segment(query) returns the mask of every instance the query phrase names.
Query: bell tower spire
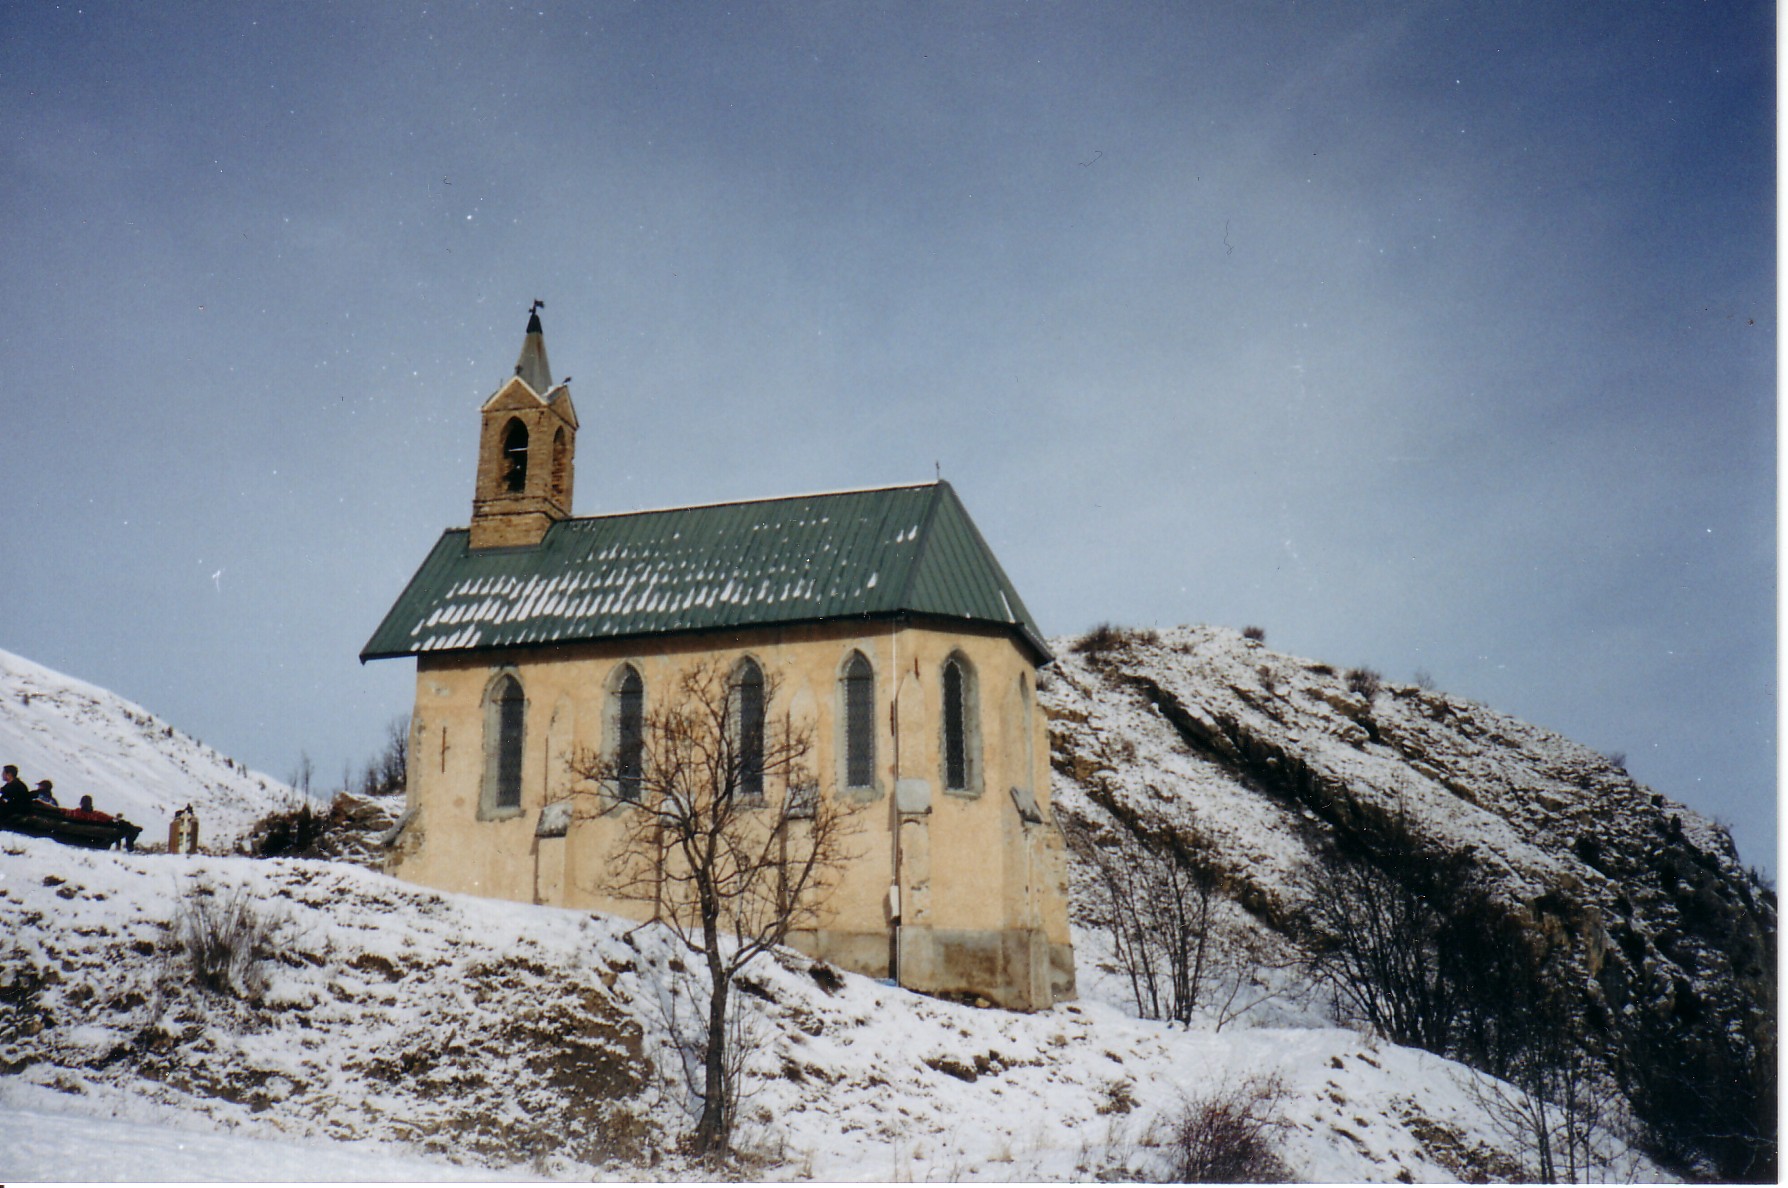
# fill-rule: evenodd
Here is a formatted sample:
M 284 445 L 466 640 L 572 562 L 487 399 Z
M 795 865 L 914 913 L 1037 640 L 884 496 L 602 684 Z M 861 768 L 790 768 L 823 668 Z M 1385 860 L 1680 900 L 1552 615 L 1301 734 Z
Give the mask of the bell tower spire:
M 523 379 L 538 394 L 544 395 L 553 387 L 551 370 L 547 358 L 543 329 L 537 312 L 546 303 L 536 298 L 531 307 L 523 345 L 515 367 L 515 375 Z
M 567 381 L 553 384 L 539 312 L 545 302 L 534 301 L 514 373 L 482 406 L 480 442 L 469 544 L 472 549 L 537 546 L 552 524 L 571 515 L 575 437 L 578 424 Z

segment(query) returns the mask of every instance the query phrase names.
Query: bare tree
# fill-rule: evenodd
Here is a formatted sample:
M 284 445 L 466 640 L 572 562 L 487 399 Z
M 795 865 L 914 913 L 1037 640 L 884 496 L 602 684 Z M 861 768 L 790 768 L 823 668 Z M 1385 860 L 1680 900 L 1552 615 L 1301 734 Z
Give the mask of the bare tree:
M 411 723 L 409 714 L 401 714 L 387 723 L 385 744 L 381 751 L 367 762 L 360 783 L 360 793 L 365 796 L 383 796 L 405 791 L 407 776 L 407 756 Z
M 639 735 L 624 737 L 605 752 L 581 751 L 572 759 L 574 818 L 611 813 L 620 817 L 622 838 L 610 856 L 607 889 L 618 898 L 651 905 L 652 919 L 664 924 L 706 967 L 706 1026 L 701 1116 L 693 1139 L 697 1155 L 719 1155 L 730 1146 L 736 1085 L 729 1086 L 729 998 L 740 970 L 796 930 L 818 924 L 820 905 L 847 860 L 856 809 L 820 792 L 809 768 L 813 726 L 775 713 L 777 684 L 768 672 L 748 693 L 734 672 L 710 660 L 688 669 L 643 717 Z
M 1605 1069 L 1566 1027 L 1549 1029 L 1511 1068 L 1506 1082 L 1473 1072 L 1471 1094 L 1496 1127 L 1524 1153 L 1527 1176 L 1540 1183 L 1606 1183 L 1617 1171 L 1619 1157 L 1635 1143 L 1635 1131 L 1620 1091 Z
M 288 779 L 288 785 L 306 796 L 310 794 L 316 766 L 307 751 L 301 750 L 299 762 L 294 772 Z
M 1224 925 L 1220 876 L 1205 842 L 1182 831 L 1152 833 L 1126 821 L 1099 835 L 1082 824 L 1068 823 L 1069 842 L 1095 872 L 1091 907 L 1112 940 L 1115 959 L 1129 982 L 1139 1017 L 1188 1022 L 1207 1001 L 1215 1007 L 1219 1028 L 1261 1001 L 1250 993 L 1260 962 L 1259 948 Z

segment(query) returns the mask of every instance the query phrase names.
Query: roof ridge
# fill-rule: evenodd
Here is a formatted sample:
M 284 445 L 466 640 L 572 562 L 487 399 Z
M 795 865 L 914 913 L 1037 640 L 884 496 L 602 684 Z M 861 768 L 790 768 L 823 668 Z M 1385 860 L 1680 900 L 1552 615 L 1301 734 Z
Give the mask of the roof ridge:
M 909 603 L 919 574 L 926 563 L 932 525 L 936 517 L 938 507 L 943 500 L 945 491 L 949 490 L 947 483 L 940 479 L 931 484 L 934 490 L 918 530 L 913 562 L 909 566 L 895 603 L 897 608 L 903 608 Z
M 824 490 L 754 498 L 736 498 L 699 503 L 636 509 L 569 517 L 564 522 L 569 523 L 584 520 L 612 519 L 626 516 L 656 514 L 661 513 L 790 501 L 801 499 L 822 498 L 900 490 L 913 490 L 940 485 L 940 480 L 912 483 L 898 483 L 867 487 Z

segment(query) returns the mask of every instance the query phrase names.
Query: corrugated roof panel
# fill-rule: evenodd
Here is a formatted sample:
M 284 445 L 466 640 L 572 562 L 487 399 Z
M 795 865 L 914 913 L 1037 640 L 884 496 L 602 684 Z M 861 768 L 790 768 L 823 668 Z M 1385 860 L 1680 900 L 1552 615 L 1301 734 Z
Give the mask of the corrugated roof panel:
M 1011 625 L 1046 658 L 1042 637 L 948 484 L 940 483 L 573 519 L 552 525 L 538 547 L 470 551 L 465 529 L 445 532 L 362 652 L 362 659 L 539 642 L 558 642 L 916 612 Z

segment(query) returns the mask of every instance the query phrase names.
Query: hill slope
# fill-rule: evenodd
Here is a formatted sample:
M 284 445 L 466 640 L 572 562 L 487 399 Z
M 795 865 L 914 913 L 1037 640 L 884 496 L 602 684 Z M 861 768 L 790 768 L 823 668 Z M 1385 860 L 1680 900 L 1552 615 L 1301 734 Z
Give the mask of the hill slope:
M 45 1113 L 44 1087 L 59 1091 L 66 1114 L 217 1130 L 283 1142 L 351 1140 L 494 1167 L 523 1165 L 550 1177 L 586 1177 L 617 1159 L 686 1175 L 669 1149 L 694 1120 L 677 1074 L 685 1055 L 675 1038 L 683 955 L 662 931 L 602 917 L 422 891 L 344 863 L 80 852 L 41 839 L 0 837 L 0 1091 L 0 1111 Z M 1451 1061 L 1340 1029 L 1238 1029 L 1217 1034 L 1136 1020 L 1094 1001 L 1027 1016 L 937 1001 L 855 976 L 831 974 L 783 951 L 749 969 L 743 1030 L 751 1056 L 741 1136 L 767 1174 L 825 1179 L 1082 1179 L 1106 1171 L 1147 1172 L 1160 1157 L 1146 1133 L 1185 1099 L 1255 1079 L 1276 1078 L 1283 1091 L 1279 1148 L 1294 1177 L 1322 1181 L 1445 1180 L 1517 1169 L 1506 1138 L 1473 1097 L 1471 1075 Z M 258 964 L 262 984 L 237 996 L 194 986 L 175 931 L 192 901 L 227 902 L 240 888 L 274 924 L 274 949 Z M 1650 1179 L 1657 1169 L 1622 1158 L 1617 1168 Z
M 218 753 L 134 704 L 108 691 L 0 649 L 0 763 L 16 764 L 29 785 L 50 778 L 61 805 L 74 806 L 82 794 L 93 795 L 96 808 L 124 816 L 144 828 L 143 845 L 165 839 L 173 813 L 190 803 L 200 819 L 203 843 L 227 848 L 266 813 L 295 804 L 300 798 L 293 790 Z
M 1633 1067 L 1649 1043 L 1696 1094 L 1715 1076 L 1748 1087 L 1747 1110 L 1767 1099 L 1757 1068 L 1774 1050 L 1774 901 L 1746 878 L 1719 829 L 1635 784 L 1592 751 L 1456 698 L 1401 686 L 1362 696 L 1325 666 L 1273 653 L 1228 631 L 1190 629 L 1056 642 L 1062 662 L 1038 687 L 1052 722 L 1056 813 L 1076 842 L 1071 873 L 1080 1001 L 1031 1016 L 954 1005 L 823 969 L 790 952 L 752 966 L 742 1003 L 749 1058 L 742 1139 L 770 1175 L 834 1178 L 1075 1179 L 1160 1172 L 1162 1127 L 1187 1102 L 1253 1084 L 1278 1086 L 1277 1143 L 1292 1176 L 1329 1182 L 1533 1177 L 1530 1143 L 1499 1105 L 1520 1094 L 1441 1055 L 1367 1037 L 1309 957 L 1323 946 L 1321 904 L 1345 900 L 1335 875 L 1400 828 L 1427 859 L 1452 860 L 1557 961 L 1547 969 L 1605 1012 L 1602 1039 L 1641 1114 L 1667 1099 Z M 427 892 L 341 862 L 78 852 L 38 839 L 0 837 L 0 1115 L 99 1117 L 305 1143 L 339 1142 L 559 1177 L 648 1162 L 662 1175 L 702 1174 L 678 1164 L 673 1145 L 694 1120 L 680 1071 L 689 1059 L 684 958 L 662 933 L 599 917 Z M 212 817 L 246 822 L 283 792 L 107 694 L 5 656 L 4 730 L 27 772 L 102 754 L 93 775 L 175 806 L 194 782 L 213 788 Z M 1098 849 L 1140 836 L 1165 837 L 1215 870 L 1210 986 L 1183 1025 L 1142 1019 L 1101 906 Z M 197 986 L 179 932 L 194 911 L 243 898 L 268 922 L 270 946 L 235 994 Z M 1653 1148 L 1683 1170 L 1725 1172 L 1762 1147 L 1653 1130 Z M 1627 1149 L 1617 1115 L 1595 1132 L 1602 1175 L 1656 1180 L 1665 1170 Z M 38 1130 L 41 1166 L 55 1170 L 54 1137 Z
M 1482 893 L 1484 912 L 1522 933 L 1520 951 L 1548 970 L 1667 1158 L 1728 1177 L 1771 1177 L 1774 1157 L 1775 899 L 1741 866 L 1728 834 L 1692 811 L 1637 784 L 1608 758 L 1537 727 L 1428 688 L 1379 684 L 1371 673 L 1345 675 L 1218 628 L 1182 628 L 1159 633 L 1107 631 L 1057 644 L 1062 661 L 1039 690 L 1052 722 L 1056 803 L 1066 823 L 1106 843 L 1164 832 L 1215 872 L 1226 909 L 1268 957 L 1310 972 L 1312 953 L 1333 941 L 1334 919 L 1323 907 L 1360 886 L 1358 871 L 1445 867 L 1465 892 Z M 1350 1013 L 1306 981 L 1305 1007 L 1338 1018 Z M 1084 843 L 1076 908 L 1085 924 L 1093 897 Z M 1279 971 L 1279 986 L 1296 992 L 1297 978 Z

